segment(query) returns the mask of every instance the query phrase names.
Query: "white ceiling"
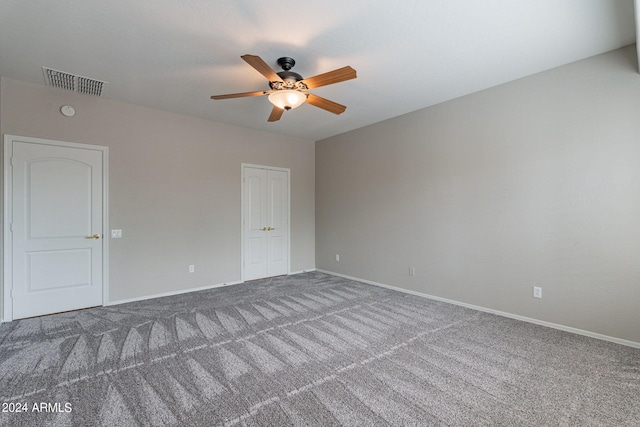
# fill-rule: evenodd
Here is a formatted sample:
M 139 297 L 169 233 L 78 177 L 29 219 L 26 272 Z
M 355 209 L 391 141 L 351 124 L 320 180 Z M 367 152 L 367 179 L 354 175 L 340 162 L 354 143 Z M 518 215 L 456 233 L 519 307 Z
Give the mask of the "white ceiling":
M 103 0 L 99 1 L 57 0 L 1 0 L 0 5 L 0 76 L 44 85 L 43 66 L 108 82 L 103 96 L 107 98 L 315 141 L 568 63 L 634 43 L 636 38 L 634 0 L 348 0 L 331 0 L 276 3 L 256 0 Z M 271 107 L 265 96 L 216 101 L 210 99 L 211 95 L 269 89 L 265 78 L 239 58 L 245 53 L 259 55 L 278 72 L 277 57 L 290 56 L 298 62 L 293 70 L 308 77 L 348 65 L 356 69 L 359 78 L 311 91 L 348 107 L 345 113 L 337 116 L 307 104 L 286 113 L 278 123 L 266 123 Z

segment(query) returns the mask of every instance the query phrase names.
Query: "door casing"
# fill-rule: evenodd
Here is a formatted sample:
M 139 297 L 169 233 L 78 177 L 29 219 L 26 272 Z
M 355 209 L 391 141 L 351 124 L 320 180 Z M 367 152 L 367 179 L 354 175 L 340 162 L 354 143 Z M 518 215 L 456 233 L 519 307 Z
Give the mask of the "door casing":
M 13 275 L 12 267 L 13 263 L 13 244 L 11 227 L 13 207 L 12 202 L 12 171 L 11 160 L 13 152 L 13 142 L 35 144 L 101 151 L 103 155 L 102 174 L 103 172 L 102 228 L 105 232 L 105 238 L 103 239 L 102 268 L 103 305 L 108 302 L 109 290 L 109 253 L 108 244 L 109 240 L 106 232 L 108 225 L 108 147 L 62 141 L 11 135 L 4 135 L 4 159 L 3 163 L 4 175 L 3 201 L 4 205 L 3 220 L 3 278 L 1 294 L 3 299 L 1 320 L 5 322 L 12 321 L 13 317 L 12 279 Z

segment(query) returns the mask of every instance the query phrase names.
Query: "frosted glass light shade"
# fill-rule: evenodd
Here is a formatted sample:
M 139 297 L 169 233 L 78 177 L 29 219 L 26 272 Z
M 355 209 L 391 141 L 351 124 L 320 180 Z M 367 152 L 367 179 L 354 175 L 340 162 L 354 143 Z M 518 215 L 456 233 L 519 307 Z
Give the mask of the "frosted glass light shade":
M 278 90 L 270 94 L 268 98 L 271 103 L 279 108 L 287 110 L 297 108 L 306 101 L 306 95 L 300 91 L 294 90 L 284 89 L 286 90 Z

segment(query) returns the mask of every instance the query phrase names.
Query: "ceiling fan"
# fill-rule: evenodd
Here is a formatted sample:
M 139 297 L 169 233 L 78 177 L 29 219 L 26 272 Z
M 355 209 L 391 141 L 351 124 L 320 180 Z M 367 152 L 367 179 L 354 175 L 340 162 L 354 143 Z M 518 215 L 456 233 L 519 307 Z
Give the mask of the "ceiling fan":
M 279 58 L 277 62 L 284 70 L 276 73 L 263 59 L 258 56 L 247 54 L 240 57 L 247 63 L 268 79 L 271 90 L 258 91 L 210 96 L 214 100 L 267 95 L 269 100 L 274 106 L 267 121 L 272 122 L 279 121 L 284 111 L 296 108 L 305 102 L 335 114 L 341 114 L 346 110 L 346 106 L 334 102 L 308 92 L 308 90 L 356 78 L 356 70 L 349 66 L 345 67 L 304 79 L 301 75 L 290 70 L 295 64 L 295 60 L 288 57 Z

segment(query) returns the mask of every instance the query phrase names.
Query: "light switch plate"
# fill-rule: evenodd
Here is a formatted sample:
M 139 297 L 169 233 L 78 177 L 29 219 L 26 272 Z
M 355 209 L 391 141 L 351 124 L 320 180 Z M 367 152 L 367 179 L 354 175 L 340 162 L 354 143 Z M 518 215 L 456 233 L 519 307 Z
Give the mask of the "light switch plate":
M 111 237 L 114 238 L 122 238 L 122 230 L 111 230 Z

